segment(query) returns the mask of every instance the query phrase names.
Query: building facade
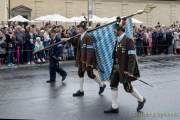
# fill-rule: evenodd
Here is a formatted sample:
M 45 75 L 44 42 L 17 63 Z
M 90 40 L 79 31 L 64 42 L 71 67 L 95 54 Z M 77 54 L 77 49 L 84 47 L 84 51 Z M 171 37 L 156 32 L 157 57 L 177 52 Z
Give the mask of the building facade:
M 157 24 L 158 20 L 161 24 L 168 25 L 169 25 L 176 21 L 180 21 L 180 13 L 179 15 L 180 7 L 180 1 L 176 0 L 93 0 L 93 14 L 102 17 L 123 16 L 128 15 L 135 12 L 140 9 L 142 9 L 148 4 L 153 4 L 157 6 L 151 13 L 141 15 L 134 17 L 144 22 L 145 25 L 151 26 Z M 0 0 L 0 3 L 4 3 L 0 5 L 0 21 L 6 21 L 8 16 L 7 14 L 8 14 L 7 6 L 10 6 L 11 16 L 12 17 L 19 14 L 29 19 L 34 19 L 40 16 L 57 13 L 67 17 L 79 16 L 83 15 L 87 15 L 87 9 L 88 5 L 87 0 Z
M 8 19 L 8 6 L 7 8 L 8 3 L 7 0 L 0 0 L 0 22 L 7 21 Z

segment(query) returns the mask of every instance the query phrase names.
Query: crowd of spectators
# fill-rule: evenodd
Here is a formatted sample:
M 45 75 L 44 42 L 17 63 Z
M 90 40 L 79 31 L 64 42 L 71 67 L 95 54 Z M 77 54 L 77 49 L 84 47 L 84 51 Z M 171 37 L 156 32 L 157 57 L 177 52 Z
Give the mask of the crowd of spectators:
M 159 25 L 161 24 L 159 22 L 155 27 L 151 27 L 141 26 L 139 28 L 135 27 L 134 30 L 134 38 L 136 46 L 137 55 L 140 56 L 152 55 L 169 54 L 179 54 L 180 52 L 180 27 L 173 25 L 169 27 Z
M 55 25 L 50 25 L 52 24 L 48 23 L 47 24 L 40 28 L 33 25 L 31 25 L 24 27 L 17 25 L 11 25 L 10 27 L 6 27 L 0 28 L 0 66 L 2 65 L 6 65 L 10 67 L 15 65 L 16 64 L 28 64 L 43 63 L 47 62 L 48 58 L 48 50 L 39 52 L 36 54 L 32 54 L 35 52 L 48 46 L 49 46 L 50 41 L 50 37 L 49 32 L 52 28 L 55 28 L 57 35 L 60 39 L 62 38 L 66 38 L 71 37 L 77 34 L 77 30 L 75 26 L 70 27 L 67 29 L 60 25 L 59 26 Z M 161 26 L 158 22 L 158 25 L 154 27 L 150 27 L 142 26 L 138 27 L 134 26 L 134 38 L 136 46 L 137 55 L 140 56 L 152 55 L 167 54 L 179 54 L 180 52 L 180 27 L 174 26 L 167 27 L 165 26 Z M 62 53 L 63 53 L 61 57 L 62 60 L 74 59 L 76 50 L 74 49 L 72 45 L 67 44 L 66 43 L 62 49 Z
M 35 52 L 48 46 L 49 46 L 50 41 L 50 37 L 49 32 L 52 28 L 55 28 L 57 35 L 60 39 L 69 37 L 73 36 L 77 34 L 76 31 L 75 27 L 73 26 L 68 29 L 64 29 L 64 27 L 60 25 L 59 26 L 53 25 L 52 25 L 48 23 L 49 24 L 47 24 L 40 28 L 34 26 L 34 25 L 24 27 L 17 25 L 19 26 L 15 26 L 5 27 L 0 29 L 0 66 L 4 64 L 8 65 L 10 67 L 15 65 L 16 64 L 29 64 L 42 63 L 47 62 L 48 58 L 48 50 L 39 52 L 36 54 L 32 54 Z M 61 52 L 65 53 L 61 56 L 61 60 L 74 59 L 74 50 L 72 46 L 70 45 L 64 45 L 64 47 Z

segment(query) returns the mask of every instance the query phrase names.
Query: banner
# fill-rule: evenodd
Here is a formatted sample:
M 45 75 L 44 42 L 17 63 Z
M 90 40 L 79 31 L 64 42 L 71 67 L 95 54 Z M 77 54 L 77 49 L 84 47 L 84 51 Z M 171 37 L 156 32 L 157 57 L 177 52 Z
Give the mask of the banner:
M 93 38 L 95 42 L 94 43 L 94 47 L 96 52 L 96 56 L 98 65 L 100 79 L 103 81 L 111 79 L 110 78 L 110 77 L 112 69 L 113 61 L 112 57 L 113 51 L 115 45 L 115 41 L 118 39 L 117 36 L 115 36 L 113 28 L 114 24 L 117 24 L 114 22 L 111 24 L 107 24 L 109 25 L 104 26 L 92 31 L 86 33 Z M 131 18 L 127 19 L 127 25 L 125 27 L 126 34 L 128 37 L 132 37 L 133 35 L 133 26 Z

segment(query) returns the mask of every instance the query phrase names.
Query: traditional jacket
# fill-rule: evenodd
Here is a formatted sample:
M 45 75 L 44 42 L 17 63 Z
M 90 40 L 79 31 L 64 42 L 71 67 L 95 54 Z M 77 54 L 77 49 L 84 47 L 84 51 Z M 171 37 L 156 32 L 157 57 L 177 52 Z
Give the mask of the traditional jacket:
M 137 79 L 137 78 L 141 76 L 140 75 L 137 62 L 136 58 L 136 54 L 134 42 L 133 40 L 129 38 L 125 35 L 121 39 L 120 41 L 116 41 L 116 43 L 113 54 L 113 58 L 114 62 L 113 66 L 113 70 L 115 70 L 115 69 L 119 71 L 122 82 L 125 80 L 128 80 L 133 81 Z
M 78 36 L 70 40 L 70 41 L 73 45 L 73 46 L 77 48 L 77 50 L 76 61 L 77 65 L 82 63 L 87 65 L 86 66 L 86 67 L 89 66 L 93 67 L 94 69 L 96 65 L 96 59 L 95 50 L 93 44 L 93 40 L 90 36 L 85 33 L 83 34 Z

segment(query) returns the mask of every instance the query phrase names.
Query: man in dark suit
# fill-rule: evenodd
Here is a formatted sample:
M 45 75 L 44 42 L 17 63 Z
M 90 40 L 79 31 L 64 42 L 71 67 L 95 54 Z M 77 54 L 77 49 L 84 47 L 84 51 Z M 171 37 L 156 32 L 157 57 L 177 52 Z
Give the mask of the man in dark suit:
M 172 30 L 168 30 L 166 33 L 166 48 L 165 53 L 168 54 L 172 54 L 173 52 L 173 48 L 172 44 L 174 36 L 173 38 L 173 35 Z
M 50 80 L 46 81 L 48 83 L 52 83 L 56 82 L 56 72 L 62 76 L 62 81 L 64 81 L 65 80 L 67 75 L 66 71 L 61 68 L 59 64 L 59 59 L 60 61 L 59 57 L 62 53 L 62 44 L 59 44 L 53 47 L 49 50 L 49 68 Z M 51 38 L 50 45 L 52 45 L 56 43 L 62 41 L 56 36 L 56 32 L 53 28 L 50 33 L 51 34 Z
M 164 43 L 163 39 L 164 41 L 163 37 L 163 33 L 161 28 L 158 28 L 157 37 L 157 44 L 158 50 L 158 54 L 162 54 L 164 50 L 164 46 L 163 43 Z
M 155 28 L 152 33 L 152 54 L 155 55 L 157 54 L 157 30 Z

